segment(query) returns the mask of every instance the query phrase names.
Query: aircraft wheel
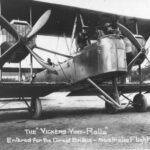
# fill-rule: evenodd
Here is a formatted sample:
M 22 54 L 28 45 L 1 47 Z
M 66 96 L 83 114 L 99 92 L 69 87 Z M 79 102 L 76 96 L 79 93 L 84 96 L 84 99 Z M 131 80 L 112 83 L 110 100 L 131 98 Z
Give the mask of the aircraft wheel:
M 40 99 L 36 98 L 32 98 L 31 103 L 31 114 L 33 119 L 39 119 L 41 115 L 42 109 L 42 107 Z
M 115 107 L 107 102 L 105 102 L 105 109 L 107 113 L 112 114 L 116 113 L 117 111 Z
M 133 105 L 134 109 L 138 112 L 145 112 L 147 110 L 148 104 L 147 106 L 147 101 L 144 95 L 142 94 L 139 94 L 135 95 L 135 96 L 133 100 Z

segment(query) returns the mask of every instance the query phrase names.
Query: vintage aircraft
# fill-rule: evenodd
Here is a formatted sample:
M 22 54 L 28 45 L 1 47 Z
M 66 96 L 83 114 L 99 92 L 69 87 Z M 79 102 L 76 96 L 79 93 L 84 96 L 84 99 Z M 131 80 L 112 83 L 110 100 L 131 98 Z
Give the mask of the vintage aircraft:
M 17 21 L 11 24 L 1 15 L 0 18 L 0 24 L 2 29 L 2 33 L 8 35 L 5 42 L 2 43 L 1 48 L 0 65 L 1 69 L 6 62 L 17 63 L 21 61 L 30 53 L 45 69 L 34 76 L 32 80 L 12 83 L 0 82 L 0 97 L 18 97 L 25 102 L 32 115 L 32 117 L 36 119 L 40 117 L 42 109 L 41 102 L 38 98 L 57 91 L 70 91 L 69 96 L 86 95 L 96 95 L 106 102 L 106 111 L 113 113 L 120 109 L 125 109 L 130 104 L 134 106 L 135 110 L 140 111 L 146 111 L 147 107 L 147 102 L 142 92 L 146 92 L 149 93 L 150 88 L 150 84 L 143 84 L 141 81 L 141 63 L 147 58 L 146 53 L 150 45 L 150 41 L 149 39 L 145 42 L 148 32 L 144 32 L 144 36 L 134 34 L 128 29 L 122 23 L 122 15 L 121 19 L 115 15 L 98 12 L 71 7 L 58 5 L 54 4 L 40 3 L 37 6 L 35 1 L 24 1 L 20 2 L 16 0 L 18 4 L 28 5 L 32 4 L 33 9 L 39 10 L 42 8 L 45 12 L 38 20 L 32 28 L 28 23 L 24 22 L 21 23 Z M 106 34 L 102 36 L 92 44 L 83 48 L 82 50 L 71 55 L 67 55 L 63 54 L 36 46 L 35 41 L 35 36 L 40 31 L 44 33 L 48 32 L 54 35 L 64 33 L 72 39 L 71 44 L 75 36 L 79 29 L 78 27 L 84 24 L 93 27 L 99 24 L 100 26 L 104 23 L 99 17 L 105 17 L 107 21 L 111 21 L 112 18 L 115 18 L 117 28 L 119 28 L 122 33 Z M 53 66 L 48 64 L 37 54 L 32 50 L 36 48 L 58 55 L 68 58 L 66 61 Z M 120 81 L 120 78 L 124 80 L 128 73 L 135 64 L 139 66 L 140 83 L 127 83 Z M 134 92 L 140 92 L 134 97 L 133 101 L 124 95 L 126 93 L 131 93 Z M 121 96 L 125 97 L 129 102 L 126 106 L 122 105 L 119 98 Z M 2 6 L 8 7 L 9 1 L 2 1 Z M 10 14 L 4 11 L 4 16 L 7 18 L 12 18 Z M 51 28 L 55 30 L 46 28 L 46 32 L 41 30 L 47 24 Z M 31 97 L 31 106 L 25 99 Z M 107 15 L 114 16 L 111 18 L 107 19 Z M 21 32 L 18 31 L 24 26 L 25 26 Z M 69 13 L 69 17 L 65 15 Z M 95 37 L 92 35 L 91 39 Z M 2 10 L 2 14 L 3 15 L 3 8 Z M 136 19 L 140 22 L 141 20 Z M 58 14 L 63 16 L 58 16 Z M 123 17 L 126 23 L 125 18 Z

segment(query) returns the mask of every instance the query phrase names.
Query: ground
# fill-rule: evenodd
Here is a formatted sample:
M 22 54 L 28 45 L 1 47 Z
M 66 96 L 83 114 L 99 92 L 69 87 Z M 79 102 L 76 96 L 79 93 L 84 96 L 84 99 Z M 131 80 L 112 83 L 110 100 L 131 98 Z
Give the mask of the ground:
M 138 113 L 131 107 L 125 110 L 120 111 L 116 114 L 106 114 L 104 107 L 104 102 L 96 97 L 75 97 L 67 98 L 63 95 L 59 93 L 43 98 L 42 104 L 43 106 L 43 111 L 42 116 L 40 120 L 32 120 L 28 112 L 22 111 L 0 112 L 0 150 L 66 150 L 93 150 L 100 149 L 104 150 L 106 149 L 110 150 L 115 149 L 121 150 L 130 149 L 135 149 L 133 150 L 141 149 L 143 150 L 150 149 L 150 109 L 144 113 Z M 9 108 L 16 106 L 20 107 L 24 105 L 17 102 L 5 105 L 1 102 L 1 106 Z M 149 96 L 147 94 L 147 99 Z

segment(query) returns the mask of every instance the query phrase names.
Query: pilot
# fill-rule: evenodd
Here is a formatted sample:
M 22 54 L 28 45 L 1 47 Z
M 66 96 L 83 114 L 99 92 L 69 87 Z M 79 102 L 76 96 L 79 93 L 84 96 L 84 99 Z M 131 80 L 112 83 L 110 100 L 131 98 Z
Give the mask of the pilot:
M 104 32 L 106 35 L 111 34 L 119 34 L 119 29 L 117 27 L 116 23 L 110 23 L 108 22 L 104 24 Z
M 54 64 L 54 62 L 53 64 L 50 58 L 48 58 L 47 61 L 48 65 L 53 66 Z
M 81 32 L 79 32 L 76 38 L 76 43 L 77 51 L 81 50 L 86 46 L 90 45 L 91 43 L 89 39 L 87 31 L 88 31 L 88 26 L 82 26 L 82 28 Z

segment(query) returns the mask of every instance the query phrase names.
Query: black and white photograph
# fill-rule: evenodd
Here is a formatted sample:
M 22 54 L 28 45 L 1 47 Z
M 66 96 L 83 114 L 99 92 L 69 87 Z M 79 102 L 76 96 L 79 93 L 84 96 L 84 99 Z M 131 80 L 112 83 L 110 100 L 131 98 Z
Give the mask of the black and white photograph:
M 0 0 L 0 150 L 150 150 L 150 46 L 150 0 Z

